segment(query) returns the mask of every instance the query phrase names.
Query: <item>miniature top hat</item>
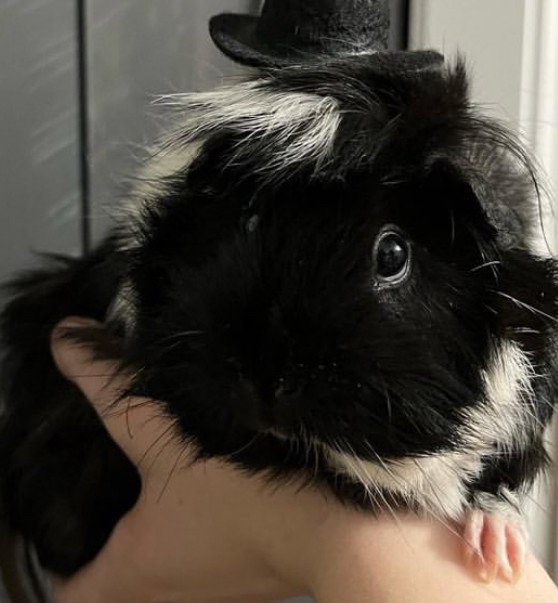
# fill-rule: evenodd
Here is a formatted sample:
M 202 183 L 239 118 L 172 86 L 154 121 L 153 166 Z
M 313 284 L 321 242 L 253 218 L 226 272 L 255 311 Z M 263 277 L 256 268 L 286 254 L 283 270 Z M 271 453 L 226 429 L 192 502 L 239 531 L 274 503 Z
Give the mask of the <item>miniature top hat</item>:
M 210 19 L 210 33 L 214 42 L 222 52 L 234 60 L 245 65 L 258 67 L 267 66 L 281 66 L 302 62 L 317 56 L 380 53 L 385 56 L 392 54 L 388 50 L 388 38 L 390 21 L 388 0 L 265 0 L 261 16 L 234 14 L 220 14 Z M 441 63 L 443 58 L 435 52 L 403 53 L 413 56 L 415 68 L 422 68 L 428 65 Z

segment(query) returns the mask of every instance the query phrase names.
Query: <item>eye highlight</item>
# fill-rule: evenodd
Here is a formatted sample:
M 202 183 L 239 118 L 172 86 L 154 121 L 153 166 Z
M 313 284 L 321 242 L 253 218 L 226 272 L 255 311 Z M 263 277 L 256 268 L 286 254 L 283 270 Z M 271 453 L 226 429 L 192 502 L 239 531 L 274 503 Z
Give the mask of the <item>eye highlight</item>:
M 402 281 L 408 273 L 411 256 L 410 244 L 403 236 L 402 234 L 392 229 L 385 229 L 378 237 L 375 242 L 373 258 L 375 274 L 378 284 L 396 284 Z

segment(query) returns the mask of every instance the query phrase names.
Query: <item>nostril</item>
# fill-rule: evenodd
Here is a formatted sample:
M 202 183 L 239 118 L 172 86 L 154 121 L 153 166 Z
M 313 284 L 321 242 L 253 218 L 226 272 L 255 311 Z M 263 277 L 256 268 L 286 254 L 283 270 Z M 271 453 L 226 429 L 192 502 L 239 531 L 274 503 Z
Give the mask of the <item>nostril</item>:
M 274 396 L 277 401 L 283 403 L 291 403 L 298 400 L 302 391 L 302 387 L 298 381 L 293 379 L 279 379 L 279 384 L 274 392 Z

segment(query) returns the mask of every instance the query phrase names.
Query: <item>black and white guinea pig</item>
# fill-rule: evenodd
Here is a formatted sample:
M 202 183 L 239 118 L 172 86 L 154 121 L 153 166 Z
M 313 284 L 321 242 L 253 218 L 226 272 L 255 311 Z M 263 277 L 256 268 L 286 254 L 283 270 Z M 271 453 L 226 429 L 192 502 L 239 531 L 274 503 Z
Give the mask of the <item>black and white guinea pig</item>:
M 211 92 L 172 97 L 182 123 L 150 160 L 132 195 L 131 211 L 98 248 L 82 259 L 53 258 L 50 266 L 20 276 L 1 320 L 3 358 L 0 472 L 3 513 L 8 524 L 34 545 L 45 568 L 70 575 L 96 554 L 119 517 L 134 504 L 139 490 L 139 475 L 108 437 L 87 401 L 56 370 L 49 352 L 50 329 L 65 315 L 84 315 L 103 321 L 123 342 L 117 353 L 134 375 L 131 392 L 155 398 L 176 420 L 185 439 L 196 444 L 201 458 L 218 457 L 274 480 L 300 477 L 333 491 L 341 500 L 369 510 L 401 506 L 459 522 L 473 509 L 483 512 L 514 507 L 547 461 L 542 434 L 551 417 L 558 376 L 553 346 L 557 312 L 556 263 L 533 252 L 540 226 L 535 175 L 524 150 L 504 128 L 478 114 L 470 104 L 464 65 L 406 68 L 375 55 L 317 60 L 303 65 L 260 70 L 249 79 Z

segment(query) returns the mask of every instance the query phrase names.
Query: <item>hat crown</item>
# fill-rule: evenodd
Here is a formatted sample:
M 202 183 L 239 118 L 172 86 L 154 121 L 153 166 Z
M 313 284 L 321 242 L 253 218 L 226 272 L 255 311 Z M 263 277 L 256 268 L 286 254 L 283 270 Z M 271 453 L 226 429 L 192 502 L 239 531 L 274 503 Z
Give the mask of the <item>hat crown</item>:
M 346 51 L 362 51 L 386 50 L 388 45 L 389 21 L 389 9 L 387 0 L 266 0 L 256 30 L 259 40 L 268 47 L 275 47 L 279 46 L 292 51 L 336 53 Z
M 225 13 L 214 16 L 210 21 L 210 33 L 214 42 L 223 53 L 241 64 L 257 67 L 282 67 L 322 59 L 327 56 L 336 57 L 359 54 L 369 55 L 378 68 L 398 70 L 407 72 L 432 68 L 440 68 L 443 64 L 443 57 L 436 52 L 424 51 L 388 51 L 388 41 L 390 25 L 389 0 L 265 0 L 260 16 Z

